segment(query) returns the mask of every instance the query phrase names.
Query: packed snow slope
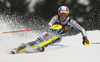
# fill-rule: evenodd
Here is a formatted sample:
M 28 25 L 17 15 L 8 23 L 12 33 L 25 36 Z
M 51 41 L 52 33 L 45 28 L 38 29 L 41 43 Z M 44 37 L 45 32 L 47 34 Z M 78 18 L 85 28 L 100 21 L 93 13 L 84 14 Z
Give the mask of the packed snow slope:
M 7 24 L 2 22 L 1 24 L 0 22 L 0 62 L 100 62 L 100 44 L 90 44 L 89 46 L 83 46 L 82 43 L 82 37 L 81 33 L 80 33 L 76 35 L 69 36 L 63 37 L 62 41 L 58 44 L 65 45 L 63 46 L 51 46 L 47 47 L 45 51 L 44 52 L 36 53 L 26 53 L 18 54 L 12 55 L 14 54 L 9 54 L 12 48 L 18 47 L 19 44 L 24 43 L 26 43 L 34 40 L 41 34 L 36 34 L 38 33 L 31 31 L 33 32 L 28 32 L 14 33 L 4 34 L 1 32 L 9 31 L 12 29 Z M 90 42 L 98 42 L 100 43 L 100 30 L 95 30 L 93 31 L 87 31 L 87 36 Z

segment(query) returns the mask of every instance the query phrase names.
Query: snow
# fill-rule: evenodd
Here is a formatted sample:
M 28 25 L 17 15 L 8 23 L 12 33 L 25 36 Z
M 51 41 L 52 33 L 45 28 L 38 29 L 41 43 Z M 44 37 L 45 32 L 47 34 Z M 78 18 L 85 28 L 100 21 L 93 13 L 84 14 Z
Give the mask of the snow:
M 89 0 L 77 0 L 77 3 L 87 6 L 91 3 L 90 2 Z
M 34 33 L 30 33 L 30 32 L 26 34 L 23 33 L 25 32 L 19 33 L 15 33 L 3 34 L 1 33 L 8 30 L 8 31 L 12 28 L 8 28 L 8 26 L 4 23 L 0 23 L 0 62 L 100 62 L 100 44 L 91 44 L 88 46 L 83 46 L 82 43 L 82 37 L 81 33 L 80 33 L 76 35 L 69 36 L 63 37 L 62 41 L 58 44 L 64 45 L 66 47 L 58 46 L 53 46 L 47 47 L 45 51 L 44 52 L 36 53 L 26 53 L 18 54 L 12 55 L 14 54 L 9 54 L 9 53 L 13 47 L 14 48 L 17 47 L 19 44 L 29 42 L 36 39 L 37 38 L 39 34 L 32 32 Z M 100 30 L 95 30 L 93 31 L 87 31 L 87 35 L 90 42 L 100 42 L 100 37 L 99 39 L 100 31 Z
M 28 8 L 30 12 L 34 12 L 34 8 L 35 4 L 39 2 L 43 2 L 43 0 L 27 0 L 27 2 L 30 1 L 30 3 L 28 7 L 30 8 Z

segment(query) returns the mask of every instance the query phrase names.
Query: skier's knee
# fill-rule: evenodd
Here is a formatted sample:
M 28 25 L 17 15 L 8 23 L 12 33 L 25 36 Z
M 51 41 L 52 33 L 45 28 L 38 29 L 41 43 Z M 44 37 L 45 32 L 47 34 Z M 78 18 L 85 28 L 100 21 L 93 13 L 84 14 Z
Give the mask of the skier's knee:
M 29 42 L 25 45 L 27 45 L 31 46 L 36 44 L 36 41 L 31 41 L 33 42 Z
M 20 44 L 18 48 L 18 52 L 20 53 L 24 51 L 25 51 L 26 45 L 27 44 L 23 43 L 21 44 Z

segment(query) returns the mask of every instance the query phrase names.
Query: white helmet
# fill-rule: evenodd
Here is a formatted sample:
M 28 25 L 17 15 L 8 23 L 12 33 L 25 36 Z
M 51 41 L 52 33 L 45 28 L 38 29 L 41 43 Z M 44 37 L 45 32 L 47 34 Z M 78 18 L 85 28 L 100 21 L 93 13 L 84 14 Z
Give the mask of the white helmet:
M 61 6 L 60 8 L 59 6 L 58 13 L 65 13 L 69 14 L 69 10 L 68 7 L 64 6 Z

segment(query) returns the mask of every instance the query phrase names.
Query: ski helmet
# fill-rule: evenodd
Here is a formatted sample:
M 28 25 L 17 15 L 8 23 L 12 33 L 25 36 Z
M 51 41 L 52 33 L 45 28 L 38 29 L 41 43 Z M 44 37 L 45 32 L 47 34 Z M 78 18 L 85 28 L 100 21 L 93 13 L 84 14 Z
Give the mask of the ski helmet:
M 58 15 L 60 16 L 64 15 L 63 16 L 67 17 L 69 15 L 69 11 L 68 7 L 64 6 L 60 6 L 62 7 L 59 7 L 58 11 Z

